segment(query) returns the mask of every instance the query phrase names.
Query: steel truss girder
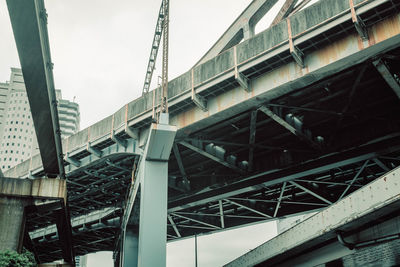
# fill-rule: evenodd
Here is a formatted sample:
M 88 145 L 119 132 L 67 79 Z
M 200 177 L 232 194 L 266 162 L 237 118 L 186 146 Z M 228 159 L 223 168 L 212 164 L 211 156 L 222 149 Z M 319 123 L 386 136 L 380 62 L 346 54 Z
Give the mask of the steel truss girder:
M 273 218 L 269 215 L 264 213 L 249 207 L 245 205 L 239 203 L 235 201 L 227 199 L 225 199 L 225 203 L 226 202 L 230 204 L 232 204 L 245 209 L 262 216 L 266 218 Z
M 311 189 L 306 186 L 300 184 L 294 181 L 290 181 L 288 182 L 295 186 L 299 188 L 307 193 L 312 195 L 317 198 L 330 205 L 333 203 L 333 202 L 329 200 L 325 197 Z
M 198 153 L 203 156 L 204 156 L 224 166 L 234 170 L 235 171 L 241 173 L 245 173 L 245 171 L 238 167 L 229 163 L 228 162 L 217 157 L 185 141 L 181 141 L 178 143 Z
M 314 148 L 318 150 L 322 149 L 321 148 L 321 144 L 314 140 L 315 139 L 309 130 L 304 130 L 304 126 L 301 126 L 301 129 L 298 129 L 294 126 L 287 122 L 282 118 L 276 114 L 271 110 L 265 106 L 263 106 L 258 109 L 261 111 L 265 114 L 270 118 L 279 124 L 290 132 L 298 137 L 302 140 L 307 142 L 308 143 Z M 308 132 L 311 134 L 306 134 L 304 133 Z
M 205 204 L 220 199 L 228 198 L 254 190 L 252 186 L 257 185 L 270 186 L 290 181 L 324 172 L 342 166 L 344 166 L 375 158 L 376 156 L 387 154 L 400 149 L 399 143 L 390 138 L 377 143 L 373 143 L 357 148 L 351 149 L 347 151 L 339 153 L 334 153 L 325 157 L 309 161 L 300 165 L 281 170 L 271 170 L 248 176 L 240 181 L 217 189 L 211 189 L 198 194 L 171 201 L 169 211 L 174 212 L 180 210 L 182 205 L 187 208 Z M 379 149 L 379 147 L 385 147 L 385 149 Z M 390 143 L 389 147 L 385 145 Z

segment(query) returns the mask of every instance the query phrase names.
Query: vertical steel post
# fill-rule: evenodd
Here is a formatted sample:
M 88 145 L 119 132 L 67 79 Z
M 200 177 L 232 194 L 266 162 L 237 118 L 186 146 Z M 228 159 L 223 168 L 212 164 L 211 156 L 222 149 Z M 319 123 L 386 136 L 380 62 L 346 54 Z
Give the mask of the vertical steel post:
M 198 261 L 197 248 L 197 235 L 195 235 L 195 267 L 199 266 L 198 265 Z
M 169 39 L 169 0 L 163 0 L 164 12 L 163 31 L 163 49 L 162 70 L 162 84 L 161 103 L 160 101 L 161 107 L 161 113 L 168 113 L 167 96 L 168 98 L 168 49 L 169 43 L 168 45 Z

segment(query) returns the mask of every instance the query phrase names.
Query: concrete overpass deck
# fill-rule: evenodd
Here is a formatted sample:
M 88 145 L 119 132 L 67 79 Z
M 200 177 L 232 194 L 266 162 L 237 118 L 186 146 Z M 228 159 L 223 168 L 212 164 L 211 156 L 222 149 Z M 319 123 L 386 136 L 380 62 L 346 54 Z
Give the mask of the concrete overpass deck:
M 212 59 L 195 67 L 169 83 L 169 105 L 172 123 L 178 127 L 177 138 L 169 164 L 169 206 L 168 239 L 175 239 L 197 233 L 215 231 L 256 221 L 271 220 L 304 211 L 324 208 L 371 181 L 400 163 L 399 87 L 394 75 L 399 73 L 400 15 L 398 2 L 386 0 L 354 1 L 354 7 L 346 0 L 322 0 L 259 34 L 229 49 Z M 159 90 L 155 90 L 129 103 L 112 115 L 63 141 L 64 160 L 68 186 L 70 211 L 73 218 L 109 207 L 117 209 L 114 218 L 121 216 L 134 167 L 146 139 L 153 112 L 153 97 L 157 106 Z M 4 174 L 10 177 L 39 177 L 44 175 L 39 156 L 35 156 Z M 116 240 L 103 239 L 105 235 L 99 231 L 96 235 L 98 247 L 78 243 L 81 226 L 75 233 L 76 255 L 99 250 L 114 250 Z M 49 240 L 35 235 L 34 242 L 40 255 L 48 254 Z M 31 217 L 29 227 L 33 232 L 49 224 L 44 218 Z M 355 11 L 359 20 L 352 20 Z M 113 224 L 109 232 L 117 231 Z M 52 257 L 57 258 L 60 254 L 54 253 Z

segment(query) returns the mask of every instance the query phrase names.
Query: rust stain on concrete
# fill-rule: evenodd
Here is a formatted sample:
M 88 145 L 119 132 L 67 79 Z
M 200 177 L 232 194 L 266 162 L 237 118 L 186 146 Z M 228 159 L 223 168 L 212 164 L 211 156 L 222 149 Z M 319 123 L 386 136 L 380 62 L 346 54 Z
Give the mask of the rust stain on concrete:
M 318 51 L 317 52 L 316 54 L 319 60 L 325 65 L 327 65 L 333 62 L 337 61 L 343 51 L 347 50 L 354 36 L 346 36 L 348 37 L 339 40 L 333 43 L 326 46 Z
M 381 42 L 394 36 L 400 34 L 400 20 L 398 15 L 391 17 L 373 26 L 371 30 L 372 34 L 371 34 L 376 42 L 377 43 Z

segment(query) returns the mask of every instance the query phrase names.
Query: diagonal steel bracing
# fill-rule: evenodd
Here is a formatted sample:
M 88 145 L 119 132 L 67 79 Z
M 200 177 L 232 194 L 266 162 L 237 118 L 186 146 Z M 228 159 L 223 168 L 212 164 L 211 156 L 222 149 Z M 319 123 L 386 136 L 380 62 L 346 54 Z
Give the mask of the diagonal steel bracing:
M 177 236 L 177 237 L 181 237 L 181 235 L 172 217 L 170 217 L 172 216 L 168 214 L 167 216 L 169 221 L 175 232 Z
M 202 155 L 219 163 L 226 167 L 227 167 L 236 171 L 240 173 L 244 173 L 244 170 L 240 169 L 240 168 L 225 161 L 193 145 L 185 141 L 181 141 L 180 144 Z
M 366 160 L 358 171 L 354 177 L 343 192 L 339 198 L 340 201 L 346 194 L 353 184 L 357 179 L 363 171 L 369 162 L 369 160 Z
M 220 216 L 221 228 L 225 228 L 224 213 L 223 205 L 222 200 L 219 200 L 218 204 L 219 206 L 219 212 Z
M 173 147 L 173 151 L 178 165 L 178 167 L 183 179 L 184 189 L 185 190 L 187 191 L 190 190 L 190 183 L 187 177 L 187 175 L 184 167 L 183 164 L 179 149 L 177 143 L 174 143 Z
M 315 197 L 319 199 L 328 204 L 332 204 L 334 203 L 326 198 L 326 197 L 320 195 L 322 194 L 318 193 L 317 193 L 313 190 L 294 181 L 290 181 L 288 182 L 295 186 L 306 192 Z
M 264 213 L 249 207 L 232 200 L 227 199 L 223 200 L 226 202 L 237 206 L 248 210 L 252 212 L 260 215 L 267 218 L 273 218 L 269 215 Z
M 399 99 L 400 97 L 400 90 L 399 77 L 395 78 L 393 73 L 391 71 L 388 66 L 383 59 L 380 59 L 375 61 L 374 60 L 373 64 L 378 71 L 381 75 L 382 77 L 391 88 L 397 96 Z
M 192 218 L 179 214 L 175 213 L 171 213 L 173 216 L 180 217 L 180 218 L 195 222 L 199 224 L 203 225 L 216 229 L 220 229 L 220 227 L 204 222 L 196 219 Z M 184 225 L 179 225 L 182 226 Z
M 302 140 L 305 141 L 310 144 L 313 148 L 317 149 L 321 149 L 321 145 L 317 142 L 313 138 L 312 134 L 306 134 L 306 132 L 312 133 L 311 132 L 304 129 L 303 130 L 303 126 L 301 126 L 301 129 L 293 125 L 292 125 L 276 114 L 270 109 L 265 106 L 263 106 L 258 109 L 261 111 L 265 114 L 270 118 L 279 124 L 293 134 L 297 136 Z M 292 118 L 294 118 L 293 115 Z
M 286 184 L 288 183 L 284 182 L 281 188 L 280 194 L 276 205 L 273 217 L 276 217 L 282 201 L 282 198 L 284 194 L 286 186 Z

